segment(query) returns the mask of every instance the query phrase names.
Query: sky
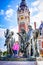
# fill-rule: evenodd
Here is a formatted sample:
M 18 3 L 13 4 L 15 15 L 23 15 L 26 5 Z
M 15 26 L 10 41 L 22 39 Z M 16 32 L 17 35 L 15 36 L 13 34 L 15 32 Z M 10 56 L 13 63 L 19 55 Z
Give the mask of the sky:
M 17 34 L 16 34 L 18 31 L 17 16 L 17 11 L 18 7 L 20 4 L 21 0 L 0 0 L 0 48 L 2 51 L 6 50 L 6 47 L 4 47 L 5 42 L 4 31 L 7 29 L 11 29 L 9 30 L 14 31 L 14 36 L 16 40 L 18 39 L 17 36 Z M 34 22 L 36 22 L 36 26 L 38 29 L 42 20 L 43 22 L 43 0 L 26 0 L 27 5 L 30 11 L 30 23 L 32 26 L 34 30 Z

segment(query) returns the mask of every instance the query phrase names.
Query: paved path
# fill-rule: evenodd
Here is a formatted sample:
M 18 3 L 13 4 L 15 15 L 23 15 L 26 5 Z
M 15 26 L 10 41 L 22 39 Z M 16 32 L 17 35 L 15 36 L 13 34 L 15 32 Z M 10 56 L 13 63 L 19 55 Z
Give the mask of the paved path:
M 0 61 L 0 65 L 36 65 L 36 62 L 34 61 Z

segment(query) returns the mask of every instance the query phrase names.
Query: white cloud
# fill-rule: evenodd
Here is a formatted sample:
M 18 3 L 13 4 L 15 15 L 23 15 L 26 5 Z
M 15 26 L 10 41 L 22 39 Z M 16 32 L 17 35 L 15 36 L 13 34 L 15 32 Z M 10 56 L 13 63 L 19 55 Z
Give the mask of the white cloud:
M 4 25 L 0 25 L 0 28 L 4 27 Z
M 31 22 L 30 22 L 34 30 L 34 22 L 36 22 L 36 27 L 39 28 L 41 21 L 38 17 L 35 17 L 38 15 L 34 16 L 30 18 Z
M 6 12 L 7 17 L 11 17 L 13 14 L 14 10 L 10 8 L 10 10 L 9 8 Z
M 38 7 L 39 11 L 43 12 L 43 1 L 41 1 Z
M 29 9 L 30 11 L 30 12 L 31 17 L 34 12 L 38 12 L 39 9 L 37 7 L 33 7 Z
M 4 10 L 0 10 L 0 15 L 4 15 Z
M 4 33 L 5 29 L 1 28 L 0 29 L 0 38 L 4 38 Z
M 18 5 L 15 7 L 18 8 L 20 6 Z
M 1 28 L 0 29 L 0 49 L 3 51 L 7 50 L 6 49 L 6 47 L 4 47 L 5 42 L 5 38 L 4 33 L 5 29 Z
M 31 17 L 30 18 L 31 24 L 33 27 L 34 29 L 34 23 L 35 21 L 37 25 L 37 29 L 38 28 L 41 22 L 42 20 L 43 22 L 43 6 L 42 8 L 43 4 L 43 1 L 42 0 L 38 0 L 32 3 L 32 7 L 30 9 L 31 15 L 30 13 Z M 38 13 L 37 14 L 34 14 L 34 11 L 36 13 L 37 10 Z M 32 14 L 33 14 L 33 15 L 32 16 Z
M 6 10 L 5 15 L 5 19 L 9 21 L 11 21 L 14 13 L 14 10 L 12 8 L 8 8 L 10 9 Z
M 8 8 L 12 7 L 10 6 L 12 5 L 8 5 Z
M 39 0 L 35 1 L 30 5 L 34 6 L 38 6 L 40 2 Z

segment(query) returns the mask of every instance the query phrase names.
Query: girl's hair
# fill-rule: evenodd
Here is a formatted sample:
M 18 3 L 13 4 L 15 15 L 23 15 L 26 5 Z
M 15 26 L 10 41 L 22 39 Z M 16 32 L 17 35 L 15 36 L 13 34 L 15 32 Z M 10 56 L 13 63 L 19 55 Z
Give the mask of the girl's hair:
M 15 43 L 20 43 L 17 41 L 15 41 Z

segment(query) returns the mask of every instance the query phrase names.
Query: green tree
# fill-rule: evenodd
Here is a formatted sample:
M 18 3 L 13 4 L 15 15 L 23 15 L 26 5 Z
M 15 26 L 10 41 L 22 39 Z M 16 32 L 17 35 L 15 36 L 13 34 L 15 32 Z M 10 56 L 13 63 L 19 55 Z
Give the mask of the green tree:
M 7 55 L 7 51 L 4 51 L 3 54 L 3 56 L 6 56 Z
M 1 49 L 0 52 L 0 58 L 2 54 L 2 53 Z

